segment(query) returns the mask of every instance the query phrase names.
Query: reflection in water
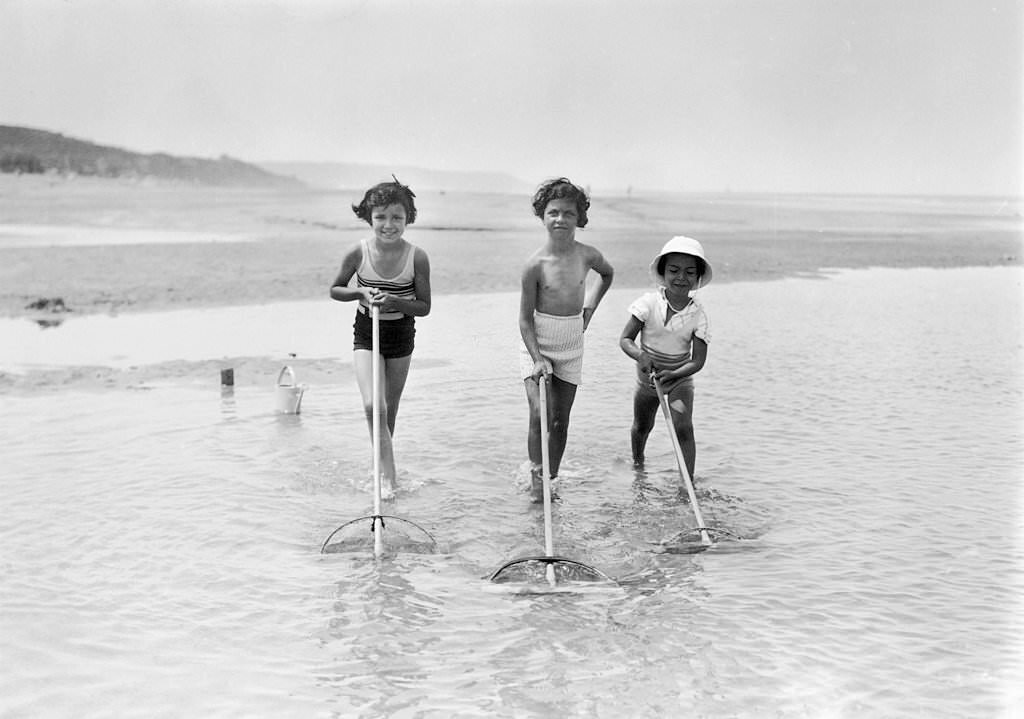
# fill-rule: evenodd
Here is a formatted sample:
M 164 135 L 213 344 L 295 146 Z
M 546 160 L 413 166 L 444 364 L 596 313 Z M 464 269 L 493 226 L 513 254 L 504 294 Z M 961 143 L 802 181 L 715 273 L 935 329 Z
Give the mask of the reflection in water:
M 369 711 L 376 716 L 393 716 L 398 712 L 415 708 L 423 698 L 421 693 L 436 670 L 424 645 L 431 626 L 443 617 L 437 598 L 426 592 L 418 591 L 413 581 L 416 567 L 399 559 L 388 561 L 362 559 L 346 562 L 346 578 L 335 585 L 333 611 L 319 640 L 332 659 L 318 669 L 318 680 L 364 712 Z M 409 689 L 420 686 L 419 692 Z
M 233 421 L 238 419 L 238 410 L 235 395 L 235 390 L 234 386 L 228 385 L 222 385 L 220 389 L 220 395 L 221 399 L 220 406 L 222 418 L 228 421 Z
M 286 436 L 294 435 L 301 436 L 302 419 L 302 415 L 297 413 L 284 413 L 275 411 L 274 415 L 275 421 L 278 425 L 286 430 Z
M 40 317 L 37 315 L 29 319 L 35 322 L 40 328 L 45 329 L 54 328 L 60 326 L 64 321 L 64 314 L 71 311 L 65 305 L 62 297 L 57 297 L 53 298 L 40 298 L 27 304 L 24 309 L 28 310 L 34 313 L 51 313 L 50 317 Z
M 33 320 L 41 329 L 49 329 L 59 327 L 64 321 L 64 317 L 59 318 L 38 318 Z

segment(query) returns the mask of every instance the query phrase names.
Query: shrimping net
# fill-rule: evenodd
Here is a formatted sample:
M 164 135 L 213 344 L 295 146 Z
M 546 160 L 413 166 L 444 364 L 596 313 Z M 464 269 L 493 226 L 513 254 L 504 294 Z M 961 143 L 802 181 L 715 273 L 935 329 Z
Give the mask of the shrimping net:
M 398 517 L 386 515 L 377 515 L 358 518 L 340 526 L 329 535 L 322 546 L 321 553 L 349 553 L 374 552 L 375 534 L 380 531 L 384 548 L 389 553 L 434 553 L 437 549 L 437 542 L 428 531 L 413 522 Z

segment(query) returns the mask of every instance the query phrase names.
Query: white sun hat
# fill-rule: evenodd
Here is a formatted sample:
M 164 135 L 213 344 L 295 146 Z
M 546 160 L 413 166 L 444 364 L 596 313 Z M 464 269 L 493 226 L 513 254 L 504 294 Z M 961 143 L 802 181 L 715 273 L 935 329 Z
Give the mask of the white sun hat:
M 650 272 L 656 283 L 662 279 L 662 275 L 658 273 L 657 268 L 659 261 L 668 254 L 678 253 L 690 255 L 699 259 L 703 265 L 703 270 L 699 282 L 699 288 L 711 283 L 712 277 L 712 267 L 705 257 L 703 248 L 700 242 L 692 238 L 680 235 L 672 238 L 665 244 L 650 265 Z

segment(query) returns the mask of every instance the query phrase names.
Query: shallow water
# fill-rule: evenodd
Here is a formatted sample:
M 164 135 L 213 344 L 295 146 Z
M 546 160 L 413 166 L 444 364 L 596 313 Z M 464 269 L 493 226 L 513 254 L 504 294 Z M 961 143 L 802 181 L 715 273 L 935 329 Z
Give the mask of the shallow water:
M 514 352 L 516 296 L 505 294 L 440 297 L 421 330 L 395 442 L 404 487 L 384 511 L 420 523 L 440 541 L 437 554 L 363 551 L 321 556 L 320 543 L 341 523 L 370 514 L 369 445 L 354 380 L 311 383 L 298 416 L 274 413 L 274 387 L 244 384 L 222 392 L 215 376 L 160 375 L 126 389 L 97 390 L 71 382 L 65 390 L 4 394 L 0 530 L 0 713 L 4 716 L 427 716 L 986 717 L 1019 715 L 1024 664 L 1024 552 L 1020 484 L 1024 467 L 1020 269 L 846 271 L 826 278 L 714 285 L 703 291 L 713 330 L 709 361 L 697 384 L 698 496 L 707 523 L 744 537 L 695 554 L 673 539 L 694 524 L 662 423 L 651 437 L 647 474 L 636 474 L 628 462 L 631 366 L 615 342 L 636 289 L 610 292 L 588 333 L 584 384 L 578 396 L 554 514 L 556 552 L 594 565 L 619 580 L 618 588 L 524 594 L 482 579 L 506 559 L 543 549 L 542 515 L 522 491 L 526 410 Z M 24 320 L 0 322 L 0 363 L 7 371 L 80 364 L 120 367 L 179 358 L 194 362 L 233 354 L 335 358 L 347 368 L 351 307 L 324 302 L 102 318 L 77 318 L 45 331 Z

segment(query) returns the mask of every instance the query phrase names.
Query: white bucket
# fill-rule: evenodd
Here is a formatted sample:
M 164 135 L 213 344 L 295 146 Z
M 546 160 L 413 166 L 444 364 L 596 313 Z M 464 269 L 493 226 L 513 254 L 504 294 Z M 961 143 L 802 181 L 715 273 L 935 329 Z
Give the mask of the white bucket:
M 295 374 L 292 368 L 286 365 L 281 370 L 278 376 L 276 388 L 276 407 L 278 412 L 289 414 L 299 414 L 302 398 L 307 385 L 297 385 Z M 286 373 L 289 381 L 285 382 Z

